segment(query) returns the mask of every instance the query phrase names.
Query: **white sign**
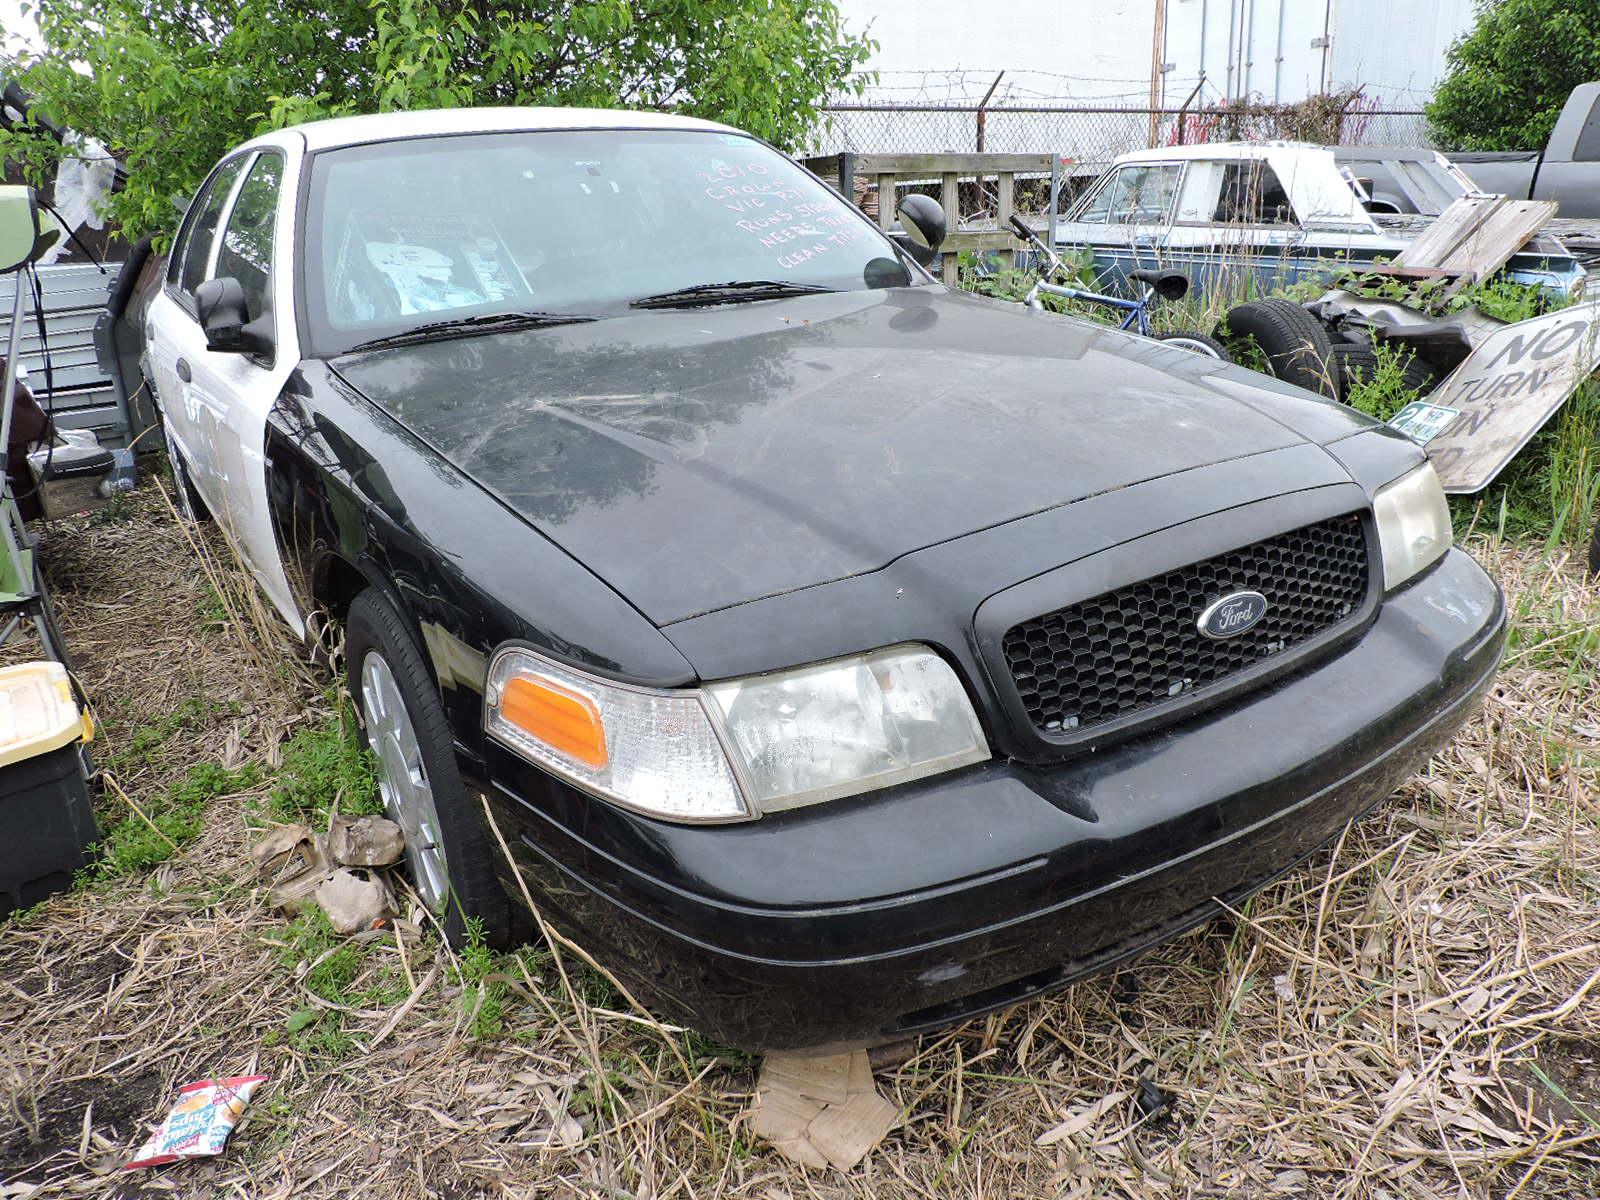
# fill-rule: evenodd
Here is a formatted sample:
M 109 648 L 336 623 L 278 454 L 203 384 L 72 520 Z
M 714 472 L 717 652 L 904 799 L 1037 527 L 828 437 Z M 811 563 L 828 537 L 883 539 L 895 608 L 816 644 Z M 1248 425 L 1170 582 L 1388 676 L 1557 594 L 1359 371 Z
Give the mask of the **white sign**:
M 1489 484 L 1600 363 L 1600 301 L 1590 301 L 1496 330 L 1427 398 L 1430 407 L 1458 409 L 1459 415 L 1427 442 L 1427 450 L 1446 492 L 1461 494 L 1480 491 Z

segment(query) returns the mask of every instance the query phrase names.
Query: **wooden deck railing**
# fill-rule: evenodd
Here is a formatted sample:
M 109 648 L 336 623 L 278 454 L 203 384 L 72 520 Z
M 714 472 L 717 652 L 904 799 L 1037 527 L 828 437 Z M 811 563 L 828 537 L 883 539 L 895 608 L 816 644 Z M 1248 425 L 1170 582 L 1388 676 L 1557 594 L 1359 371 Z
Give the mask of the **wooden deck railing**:
M 959 255 L 963 252 L 1016 251 L 1019 244 L 1006 226 L 1015 209 L 1015 180 L 1017 175 L 1050 176 L 1054 157 L 1048 154 L 969 153 L 897 154 L 848 153 L 805 159 L 804 164 L 815 173 L 836 180 L 841 192 L 861 207 L 886 231 L 896 227 L 895 208 L 900 187 L 939 181 L 940 202 L 946 213 L 948 233 L 941 251 L 941 276 L 948 285 L 956 282 Z M 963 227 L 960 208 L 961 182 L 969 180 L 980 182 L 995 179 L 995 224 L 977 228 Z

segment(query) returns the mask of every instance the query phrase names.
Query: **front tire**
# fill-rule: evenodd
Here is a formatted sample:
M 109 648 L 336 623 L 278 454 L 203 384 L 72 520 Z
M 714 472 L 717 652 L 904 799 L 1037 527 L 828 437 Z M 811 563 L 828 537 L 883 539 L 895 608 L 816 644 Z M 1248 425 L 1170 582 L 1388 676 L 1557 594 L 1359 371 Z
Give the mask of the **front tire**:
M 487 944 L 500 948 L 510 943 L 512 931 L 510 901 L 496 877 L 487 832 L 462 783 L 450 730 L 432 679 L 398 610 L 374 587 L 357 595 L 346 617 L 346 666 L 349 690 L 357 705 L 363 741 L 375 756 L 386 814 L 400 825 L 405 836 L 406 861 L 419 897 L 437 916 L 451 945 L 465 943 L 469 918 L 480 921 Z

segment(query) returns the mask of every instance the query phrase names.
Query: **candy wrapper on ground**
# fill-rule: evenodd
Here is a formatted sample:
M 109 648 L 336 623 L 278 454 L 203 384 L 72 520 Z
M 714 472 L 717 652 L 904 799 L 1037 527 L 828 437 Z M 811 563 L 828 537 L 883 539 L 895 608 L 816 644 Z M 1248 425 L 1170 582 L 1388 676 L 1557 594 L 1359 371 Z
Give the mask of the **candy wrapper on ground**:
M 267 1076 L 250 1076 L 201 1080 L 185 1085 L 180 1089 L 178 1101 L 161 1125 L 124 1168 L 133 1169 L 170 1163 L 184 1158 L 214 1156 L 222 1152 L 243 1109 L 258 1086 L 267 1080 Z

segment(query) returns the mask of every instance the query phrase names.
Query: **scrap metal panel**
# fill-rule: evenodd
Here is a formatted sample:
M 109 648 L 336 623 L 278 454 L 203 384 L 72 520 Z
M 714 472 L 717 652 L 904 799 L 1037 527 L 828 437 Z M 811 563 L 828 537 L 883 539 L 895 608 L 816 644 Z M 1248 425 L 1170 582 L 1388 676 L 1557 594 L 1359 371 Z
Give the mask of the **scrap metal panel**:
M 98 358 L 94 342 L 94 326 L 106 307 L 109 291 L 120 264 L 108 264 L 104 273 L 94 264 L 60 264 L 38 267 L 45 309 L 45 341 L 41 341 L 31 299 L 27 300 L 20 356 L 29 373 L 28 383 L 41 404 L 51 410 L 60 428 L 92 428 L 106 444 L 122 444 L 127 439 L 126 417 L 119 404 L 110 376 Z M 18 275 L 0 275 L 0 310 L 9 313 Z M 47 389 L 46 344 L 49 352 L 53 390 Z

